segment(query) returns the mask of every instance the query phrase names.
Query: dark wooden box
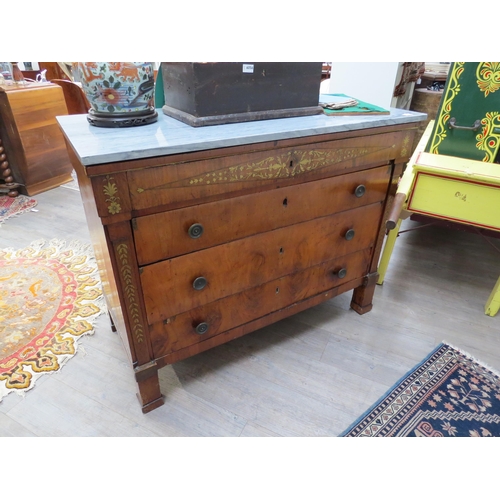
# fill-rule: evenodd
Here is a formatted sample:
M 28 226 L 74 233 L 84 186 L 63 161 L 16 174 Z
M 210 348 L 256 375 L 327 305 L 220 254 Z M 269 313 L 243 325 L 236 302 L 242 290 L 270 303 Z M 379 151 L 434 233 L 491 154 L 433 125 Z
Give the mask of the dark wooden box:
M 161 62 L 165 102 L 162 110 L 165 114 L 193 126 L 198 126 L 317 114 L 321 113 L 322 109 L 319 105 L 319 91 L 322 73 L 322 63 L 205 63 L 193 62 L 185 63 Z

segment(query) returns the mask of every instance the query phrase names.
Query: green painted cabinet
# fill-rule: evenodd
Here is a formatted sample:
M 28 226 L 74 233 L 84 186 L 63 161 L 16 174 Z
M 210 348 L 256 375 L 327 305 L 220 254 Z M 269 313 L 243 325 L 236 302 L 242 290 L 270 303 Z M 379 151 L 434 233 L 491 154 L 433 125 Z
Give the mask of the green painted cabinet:
M 500 143 L 500 62 L 456 62 L 452 64 L 431 136 L 426 148 L 426 152 L 437 154 L 459 157 L 488 162 L 493 162 L 497 159 Z

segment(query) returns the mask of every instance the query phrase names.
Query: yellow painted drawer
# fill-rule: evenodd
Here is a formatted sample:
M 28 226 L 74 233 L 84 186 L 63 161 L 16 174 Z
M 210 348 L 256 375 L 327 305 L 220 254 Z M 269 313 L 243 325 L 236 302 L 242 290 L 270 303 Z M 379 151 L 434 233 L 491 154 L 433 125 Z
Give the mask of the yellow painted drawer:
M 498 185 L 427 173 L 417 172 L 415 182 L 408 204 L 408 211 L 438 217 L 453 221 L 500 231 L 500 186 Z

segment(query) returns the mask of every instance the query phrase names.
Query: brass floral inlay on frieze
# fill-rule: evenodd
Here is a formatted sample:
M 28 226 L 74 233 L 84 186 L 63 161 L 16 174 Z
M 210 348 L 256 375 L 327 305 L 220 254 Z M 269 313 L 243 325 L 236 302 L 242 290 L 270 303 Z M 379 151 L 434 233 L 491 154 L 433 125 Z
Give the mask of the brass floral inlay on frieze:
M 133 283 L 132 274 L 132 268 L 129 262 L 128 247 L 127 243 L 122 243 L 116 246 L 118 256 L 121 266 L 120 271 L 125 285 L 124 290 L 127 302 L 131 320 L 133 333 L 138 343 L 144 342 L 144 332 L 140 317 L 140 309 L 137 300 L 137 289 Z
M 118 195 L 117 197 L 118 189 L 115 183 L 110 181 L 114 178 L 112 176 L 106 175 L 105 182 L 103 189 L 104 194 L 107 198 L 105 200 L 108 205 L 108 209 L 109 213 L 113 215 L 119 213 L 121 210 L 120 199 Z
M 240 182 L 260 180 L 268 180 L 292 177 L 319 169 L 329 165 L 360 156 L 365 155 L 369 152 L 369 148 L 351 148 L 347 149 L 324 151 L 319 150 L 305 151 L 296 151 L 266 158 L 257 162 L 252 162 L 230 167 L 198 177 L 189 180 L 189 185 L 234 182 Z
M 410 140 L 410 133 L 407 133 L 404 138 L 402 143 L 401 156 L 407 156 L 408 152 L 408 148 Z
M 238 165 L 223 168 L 204 174 L 162 185 L 157 185 L 147 188 L 138 187 L 136 192 L 141 193 L 150 190 L 205 185 L 278 179 L 289 178 L 310 172 L 342 162 L 394 147 L 390 146 L 357 147 L 326 150 L 312 150 L 302 151 L 298 150 L 271 156 L 260 161 L 245 162 Z

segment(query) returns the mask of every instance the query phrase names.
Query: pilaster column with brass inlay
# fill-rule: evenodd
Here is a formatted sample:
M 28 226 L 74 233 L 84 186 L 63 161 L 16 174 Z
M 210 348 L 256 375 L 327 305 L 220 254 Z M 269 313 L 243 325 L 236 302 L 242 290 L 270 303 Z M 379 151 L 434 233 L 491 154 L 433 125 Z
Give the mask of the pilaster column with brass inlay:
M 160 391 L 157 368 L 151 348 L 148 325 L 146 320 L 142 289 L 139 277 L 139 272 L 133 238 L 129 221 L 124 221 L 106 226 L 112 252 L 111 258 L 119 284 L 118 290 L 126 327 L 128 340 L 133 347 L 138 364 L 134 368 L 135 376 L 138 387 L 138 397 L 145 413 L 163 404 L 163 399 Z

